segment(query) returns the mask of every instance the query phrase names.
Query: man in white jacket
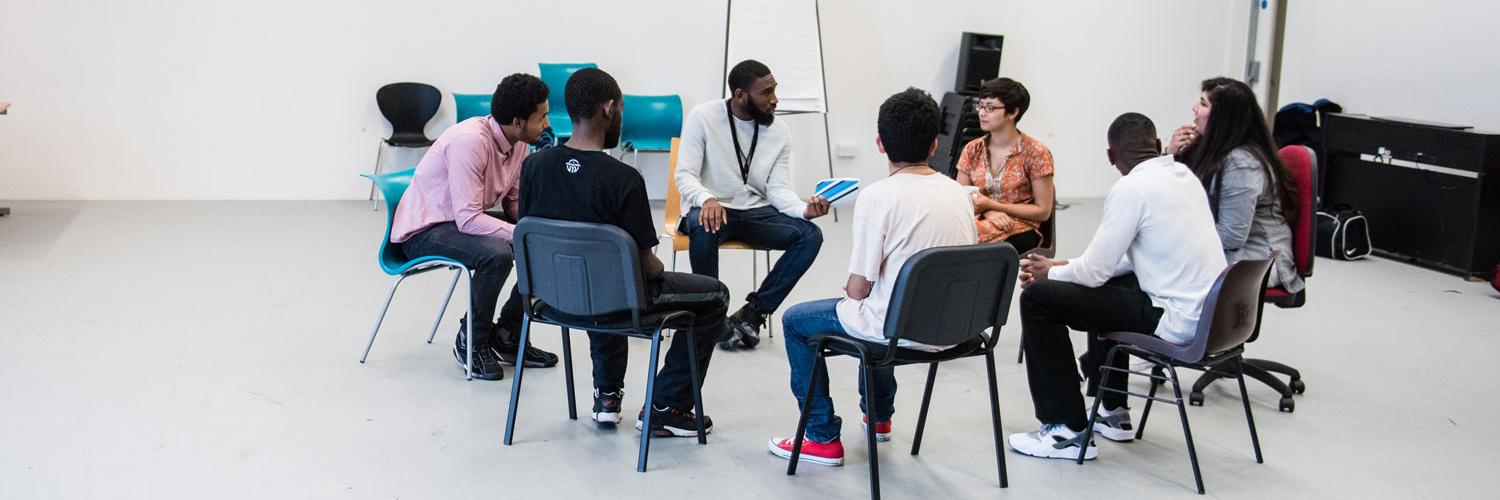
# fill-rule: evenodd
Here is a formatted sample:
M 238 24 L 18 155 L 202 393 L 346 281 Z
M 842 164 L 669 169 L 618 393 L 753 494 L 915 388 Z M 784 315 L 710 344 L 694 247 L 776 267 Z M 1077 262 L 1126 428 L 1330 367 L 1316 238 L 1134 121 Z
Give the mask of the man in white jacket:
M 830 202 L 816 196 L 802 201 L 791 187 L 789 132 L 784 124 L 775 123 L 776 81 L 765 64 L 749 59 L 734 66 L 727 78 L 732 97 L 699 104 L 689 112 L 683 126 L 675 178 L 683 202 L 691 208 L 678 227 L 691 238 L 690 257 L 693 273 L 718 278 L 718 246 L 728 240 L 737 240 L 759 247 L 784 251 L 757 290 L 748 294 L 745 305 L 728 318 L 727 336 L 720 345 L 725 349 L 752 348 L 759 342 L 759 330 L 815 260 L 822 243 L 821 230 L 809 220 L 827 214 Z

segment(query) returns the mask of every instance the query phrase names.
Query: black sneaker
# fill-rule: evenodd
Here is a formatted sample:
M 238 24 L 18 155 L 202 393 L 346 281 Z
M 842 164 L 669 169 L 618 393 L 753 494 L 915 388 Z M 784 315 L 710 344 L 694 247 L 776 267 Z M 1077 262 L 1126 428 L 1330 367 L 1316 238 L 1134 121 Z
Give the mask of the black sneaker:
M 555 366 L 558 362 L 558 356 L 547 351 L 536 348 L 528 343 L 524 355 L 524 366 L 528 368 L 542 368 Z M 498 344 L 496 351 L 502 363 L 514 366 L 517 352 L 515 341 L 519 340 L 518 336 L 512 338 L 503 327 L 497 327 Z
M 659 437 L 697 437 L 696 419 L 692 411 L 668 407 L 666 408 L 656 407 L 652 404 L 652 436 Z M 703 418 L 705 434 L 710 433 L 713 426 L 711 418 L 706 414 Z M 644 410 L 643 408 L 634 427 L 638 430 L 642 429 L 644 418 Z
M 494 349 L 486 345 L 475 344 L 473 351 L 473 363 L 472 376 L 477 379 L 488 380 L 503 380 L 503 370 L 499 357 L 495 353 Z M 467 352 L 466 339 L 461 332 L 455 339 L 454 355 L 461 368 L 466 368 Z
M 594 392 L 594 400 L 592 412 L 592 419 L 602 428 L 614 428 L 621 420 L 621 401 L 623 397 L 623 389 L 617 389 L 611 392 L 606 392 L 596 388 Z
M 735 338 L 731 340 L 739 342 L 739 347 L 750 349 L 756 348 L 760 340 L 759 334 L 767 319 L 766 315 L 758 312 L 748 303 L 726 319 L 726 327 L 733 332 Z

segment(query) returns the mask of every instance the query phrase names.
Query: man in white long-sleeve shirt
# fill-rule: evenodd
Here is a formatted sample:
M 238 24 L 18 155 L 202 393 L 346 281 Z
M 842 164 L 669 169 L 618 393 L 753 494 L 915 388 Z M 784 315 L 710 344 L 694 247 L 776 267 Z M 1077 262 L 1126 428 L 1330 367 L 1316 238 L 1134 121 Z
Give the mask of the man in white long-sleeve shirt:
M 718 278 L 718 246 L 728 240 L 737 240 L 759 247 L 785 251 L 757 289 L 747 296 L 745 305 L 728 318 L 727 336 L 720 345 L 727 349 L 752 348 L 759 342 L 759 330 L 815 260 L 823 241 L 820 229 L 809 221 L 828 213 L 829 203 L 818 197 L 801 200 L 791 186 L 789 132 L 784 124 L 775 123 L 776 82 L 766 65 L 750 59 L 737 64 L 726 78 L 733 97 L 699 104 L 689 112 L 683 126 L 675 177 L 682 201 L 692 207 L 678 227 L 690 237 L 690 260 L 694 273 Z
M 1144 115 L 1129 112 L 1117 118 L 1108 131 L 1110 161 L 1122 174 L 1105 199 L 1101 224 L 1083 255 L 1067 261 L 1032 255 L 1022 261 L 1021 321 L 1028 379 L 1040 430 L 1009 436 L 1009 446 L 1022 454 L 1046 458 L 1077 458 L 1081 433 L 1088 422 L 1068 329 L 1088 332 L 1089 351 L 1083 356 L 1081 369 L 1089 378 L 1090 393 L 1096 391 L 1100 366 L 1113 342 L 1098 339 L 1093 333 L 1120 331 L 1150 332 L 1177 345 L 1192 342 L 1204 298 L 1226 265 L 1206 196 L 1193 173 L 1169 155 L 1162 155 L 1154 124 Z M 1113 441 L 1129 441 L 1133 436 L 1124 394 L 1106 392 L 1095 432 Z M 1125 390 L 1127 376 L 1110 376 L 1110 389 Z M 1097 448 L 1091 445 L 1085 453 L 1086 460 L 1097 456 Z M 1125 369 L 1126 356 L 1115 359 L 1116 368 Z

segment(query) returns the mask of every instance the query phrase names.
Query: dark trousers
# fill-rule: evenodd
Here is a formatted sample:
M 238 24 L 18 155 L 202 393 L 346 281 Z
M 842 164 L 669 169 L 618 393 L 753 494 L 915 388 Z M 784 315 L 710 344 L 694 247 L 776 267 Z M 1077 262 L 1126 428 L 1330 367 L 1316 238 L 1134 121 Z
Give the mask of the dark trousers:
M 1038 248 L 1041 243 L 1041 238 L 1040 234 L 1034 231 L 1027 231 L 1007 237 L 1004 241 L 1011 244 L 1019 254 L 1023 255 L 1029 251 Z
M 747 301 L 758 313 L 769 314 L 776 311 L 796 284 L 814 262 L 823 242 L 821 231 L 816 224 L 804 219 L 788 216 L 769 206 L 747 210 L 726 209 L 728 222 L 716 233 L 712 233 L 699 223 L 700 208 L 693 208 L 686 217 L 687 234 L 690 238 L 690 258 L 693 274 L 718 278 L 718 246 L 728 240 L 738 240 L 757 247 L 784 251 L 756 291 L 747 295 Z
M 1110 280 L 1100 287 L 1092 288 L 1072 283 L 1045 280 L 1036 282 L 1022 291 L 1020 301 L 1023 343 L 1028 380 L 1037 418 L 1042 424 L 1066 424 L 1078 431 L 1086 425 L 1087 417 L 1083 397 L 1078 388 L 1079 377 L 1068 329 L 1088 332 L 1088 352 L 1081 358 L 1083 371 L 1089 379 L 1089 393 L 1096 394 L 1100 368 L 1115 342 L 1098 339 L 1095 334 L 1117 331 L 1154 332 L 1162 313 L 1140 289 L 1135 275 L 1127 274 Z M 1125 395 L 1116 393 L 1105 393 L 1103 403 L 1106 410 L 1125 406 Z M 1109 388 L 1125 390 L 1127 378 L 1123 372 L 1110 376 Z M 1128 366 L 1128 356 L 1116 356 L 1113 367 L 1124 369 Z
M 470 303 L 475 316 L 480 319 L 474 325 L 475 345 L 491 345 L 491 342 L 509 340 L 492 338 L 497 301 L 504 284 L 514 264 L 511 241 L 497 236 L 465 234 L 459 231 L 454 222 L 446 222 L 431 227 L 412 236 L 400 246 L 407 257 L 430 256 L 439 256 L 454 260 L 467 266 L 473 273 L 470 289 Z M 501 325 L 515 325 L 508 331 L 513 335 L 518 332 L 521 313 L 519 295 L 513 287 L 511 298 L 502 311 Z
M 661 277 L 649 283 L 647 293 L 650 304 L 645 311 L 682 310 L 694 313 L 697 317 L 691 332 L 696 343 L 700 388 L 706 375 L 714 347 L 723 330 L 729 297 L 728 289 L 716 279 L 687 273 L 664 272 Z M 689 351 L 687 344 L 688 331 L 679 331 L 673 337 L 663 366 L 656 375 L 654 404 L 659 407 L 672 407 L 682 409 L 692 409 L 693 405 Z M 628 356 L 628 337 L 617 335 L 589 332 L 594 386 L 605 393 L 624 387 Z M 652 329 L 656 325 L 642 325 Z

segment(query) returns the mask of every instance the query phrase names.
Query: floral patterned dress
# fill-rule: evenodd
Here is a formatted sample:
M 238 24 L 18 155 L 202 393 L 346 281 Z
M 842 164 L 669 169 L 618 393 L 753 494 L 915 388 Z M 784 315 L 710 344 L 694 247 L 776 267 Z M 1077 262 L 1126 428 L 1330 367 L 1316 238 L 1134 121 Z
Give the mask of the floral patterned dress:
M 973 185 L 980 186 L 982 193 L 999 203 L 1020 204 L 1033 202 L 1032 180 L 1054 175 L 1053 155 L 1046 146 L 1031 136 L 1022 133 L 1016 151 L 1007 158 L 997 174 L 989 168 L 988 135 L 973 140 L 965 146 L 957 163 L 957 170 L 966 174 Z M 1003 215 L 998 225 L 986 219 L 977 213 L 975 219 L 979 243 L 987 243 L 1003 241 L 1009 237 L 1029 231 L 1037 232 L 1041 222 Z

